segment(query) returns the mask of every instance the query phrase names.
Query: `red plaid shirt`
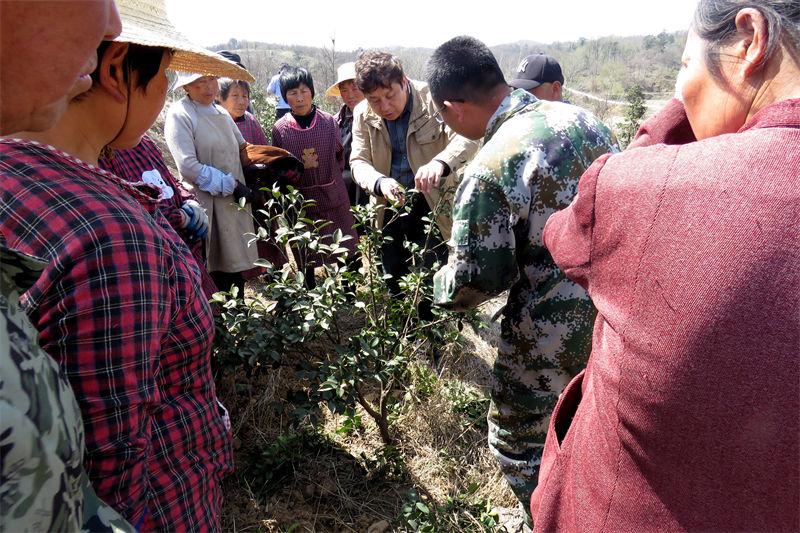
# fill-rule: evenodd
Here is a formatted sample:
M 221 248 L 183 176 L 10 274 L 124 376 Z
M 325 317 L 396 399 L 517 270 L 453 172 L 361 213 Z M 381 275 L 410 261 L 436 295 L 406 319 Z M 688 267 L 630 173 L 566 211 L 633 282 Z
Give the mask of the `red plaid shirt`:
M 184 201 L 196 198 L 180 184 L 167 167 L 160 149 L 146 134 L 137 146 L 126 150 L 114 150 L 114 157 L 109 159 L 100 158 L 99 163 L 100 167 L 132 183 L 137 183 L 142 181 L 143 172 L 157 170 L 164 181 L 173 191 L 173 196 L 168 199 L 164 199 L 159 202 L 159 207 L 171 226 L 186 243 L 201 269 L 201 282 L 204 293 L 208 299 L 218 290 L 206 269 L 204 240 L 193 240 L 190 234 L 181 227 L 183 220 L 181 207 Z
M 241 133 L 246 141 L 251 144 L 262 145 L 268 145 L 270 144 L 260 124 L 254 116 L 250 112 L 245 111 L 244 115 L 234 120 Z
M 208 303 L 199 290 L 199 272 L 196 262 L 184 260 L 189 251 L 156 208 L 157 202 L 142 192 L 150 187 L 137 187 L 54 149 L 28 141 L 0 140 L 0 232 L 12 247 L 50 261 L 40 278 L 21 300 L 40 335 L 41 346 L 63 366 L 78 399 L 84 421 L 88 455 L 85 465 L 98 495 L 134 524 L 146 513 L 143 530 L 204 531 L 220 528 L 219 515 L 222 500 L 221 477 L 232 469 L 231 439 L 218 410 L 209 359 L 214 327 Z

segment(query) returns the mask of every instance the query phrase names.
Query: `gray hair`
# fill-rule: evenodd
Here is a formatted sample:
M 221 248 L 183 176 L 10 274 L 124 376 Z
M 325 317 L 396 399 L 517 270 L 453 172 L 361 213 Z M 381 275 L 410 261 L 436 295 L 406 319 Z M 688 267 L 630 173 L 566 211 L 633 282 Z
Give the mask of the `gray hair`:
M 706 42 L 706 61 L 713 76 L 719 76 L 719 48 L 735 37 L 737 32 L 735 22 L 736 15 L 741 9 L 750 8 L 758 10 L 763 16 L 767 24 L 768 32 L 765 58 L 769 58 L 778 46 L 784 44 L 797 62 L 800 52 L 800 1 L 796 0 L 699 0 L 694 16 L 692 27 L 699 37 Z
M 221 102 L 227 99 L 230 91 L 233 86 L 237 85 L 241 87 L 246 90 L 249 97 L 250 93 L 250 87 L 248 82 L 243 81 L 239 80 L 235 80 L 228 78 L 218 78 L 219 98 Z

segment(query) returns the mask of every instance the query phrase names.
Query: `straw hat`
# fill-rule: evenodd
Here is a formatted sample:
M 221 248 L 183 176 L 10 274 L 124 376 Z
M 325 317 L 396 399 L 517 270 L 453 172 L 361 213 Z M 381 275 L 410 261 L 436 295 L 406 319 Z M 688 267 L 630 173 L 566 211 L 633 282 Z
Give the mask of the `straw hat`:
M 326 95 L 333 97 L 339 97 L 341 96 L 338 84 L 344 81 L 354 80 L 356 75 L 355 70 L 355 62 L 348 62 L 339 66 L 337 70 L 337 81 L 330 87 L 326 90 Z
M 251 82 L 255 80 L 249 72 L 219 55 L 194 44 L 176 30 L 167 17 L 164 0 L 115 0 L 122 23 L 122 32 L 114 41 L 134 43 L 149 46 L 166 47 L 176 50 L 168 67 L 169 70 L 205 75 L 224 77 Z

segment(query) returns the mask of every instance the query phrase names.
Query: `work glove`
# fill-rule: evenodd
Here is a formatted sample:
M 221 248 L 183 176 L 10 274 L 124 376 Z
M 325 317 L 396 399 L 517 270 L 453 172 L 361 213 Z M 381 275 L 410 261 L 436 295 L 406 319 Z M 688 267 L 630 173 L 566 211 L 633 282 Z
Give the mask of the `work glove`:
M 264 203 L 264 195 L 262 191 L 255 187 L 251 188 L 241 183 L 237 183 L 234 189 L 233 194 L 235 200 L 238 204 L 241 198 L 245 198 L 246 203 Z
M 181 209 L 182 219 L 181 228 L 186 229 L 195 240 L 205 239 L 208 233 L 209 227 L 209 220 L 205 211 L 197 201 L 189 199 L 183 202 Z
M 227 196 L 231 195 L 237 182 L 231 173 L 225 173 L 213 167 L 204 164 L 202 170 L 197 179 L 197 184 L 198 188 L 214 196 Z

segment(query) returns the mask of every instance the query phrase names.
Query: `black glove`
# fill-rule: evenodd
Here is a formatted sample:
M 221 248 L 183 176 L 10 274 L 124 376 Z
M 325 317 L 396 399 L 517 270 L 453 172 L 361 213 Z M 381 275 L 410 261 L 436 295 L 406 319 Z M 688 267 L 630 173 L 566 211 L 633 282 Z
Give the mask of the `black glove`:
M 264 192 L 256 188 L 251 188 L 241 183 L 237 183 L 234 189 L 233 194 L 234 198 L 237 203 L 244 197 L 247 203 L 255 203 L 264 204 Z

